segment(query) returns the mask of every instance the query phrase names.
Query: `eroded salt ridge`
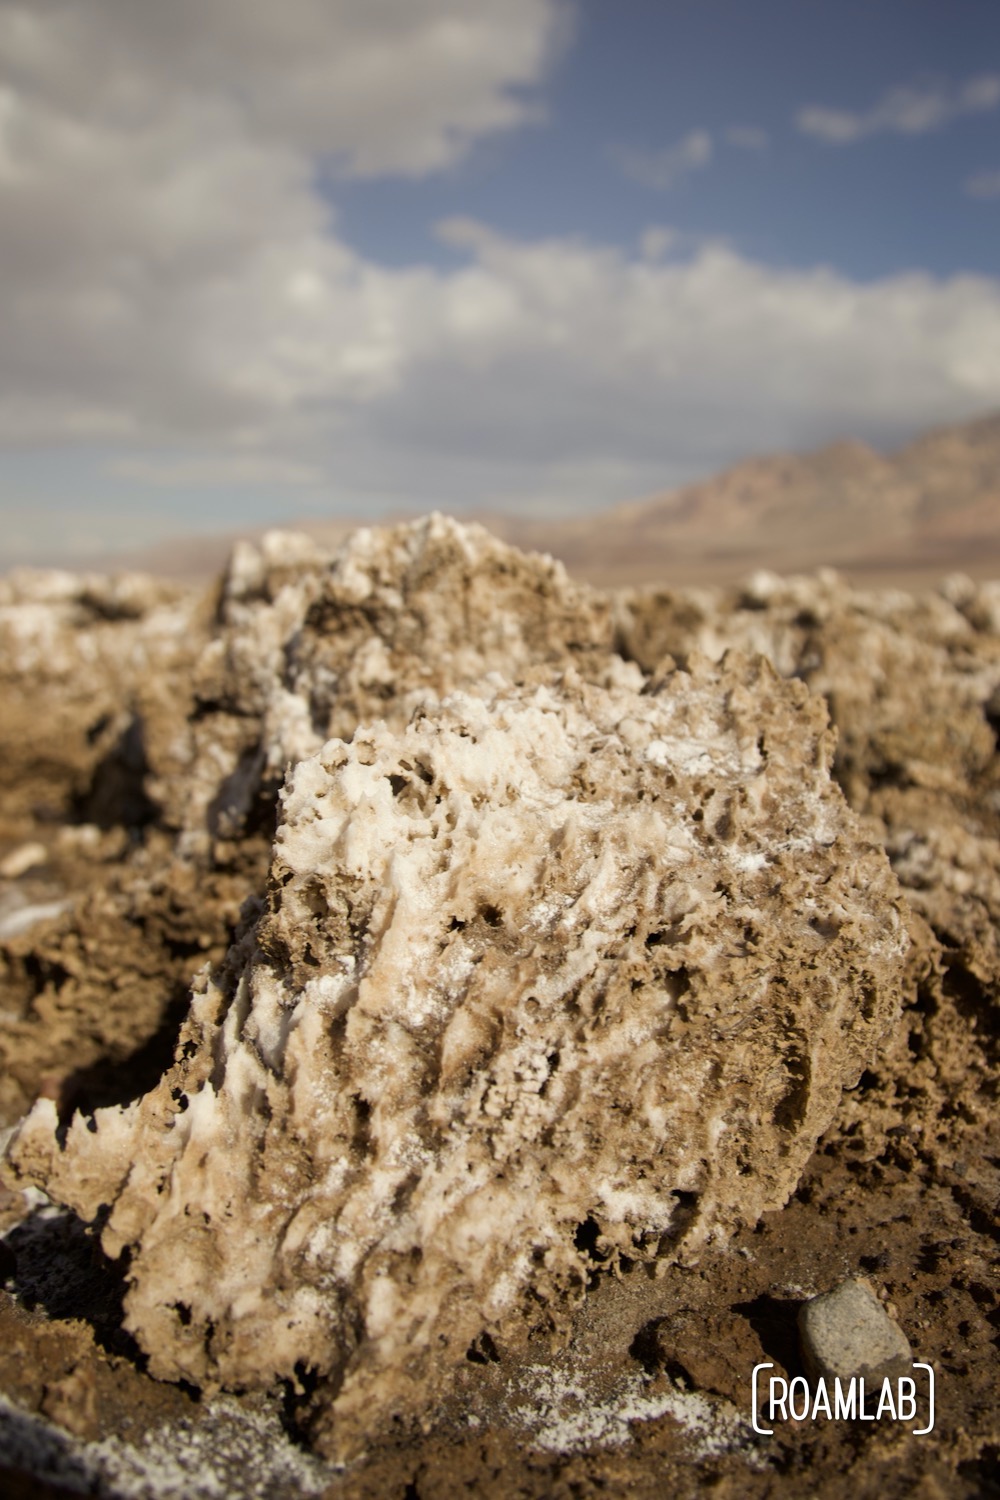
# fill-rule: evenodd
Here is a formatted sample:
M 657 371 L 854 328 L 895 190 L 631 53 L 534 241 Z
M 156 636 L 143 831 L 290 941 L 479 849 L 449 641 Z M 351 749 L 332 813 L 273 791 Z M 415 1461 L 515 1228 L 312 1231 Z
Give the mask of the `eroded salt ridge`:
M 847 1085 L 871 1059 L 897 1013 L 906 936 L 899 892 L 883 852 L 866 838 L 828 774 L 833 745 L 822 702 L 760 660 L 731 655 L 718 667 L 699 658 L 645 686 L 639 669 L 619 666 L 605 687 L 569 670 L 515 688 L 497 677 L 440 701 L 428 693 L 404 726 L 369 725 L 296 764 L 286 784 L 265 909 L 220 975 L 202 980 L 172 1068 L 142 1101 L 75 1120 L 60 1145 L 54 1104 L 39 1102 L 11 1148 L 13 1169 L 89 1219 L 108 1206 L 102 1242 L 112 1256 L 130 1250 L 127 1320 L 159 1377 L 242 1387 L 317 1375 L 315 1434 L 328 1454 L 355 1449 L 393 1413 L 423 1408 L 481 1332 L 516 1347 L 532 1328 L 562 1329 L 597 1260 L 687 1256 L 786 1199 Z
M 305 538 L 279 532 L 237 549 L 211 607 L 154 580 L 23 573 L 0 581 L 0 673 L 4 696 L 0 748 L 8 773 L 0 803 L 0 853 L 5 861 L 42 848 L 45 860 L 23 876 L 0 875 L 0 1122 L 16 1121 L 41 1087 L 61 1092 L 67 1110 L 80 1088 L 115 1092 L 114 1072 L 155 1036 L 172 1006 L 181 1006 L 199 955 L 221 961 L 247 895 L 263 890 L 284 767 L 372 717 L 402 726 L 420 692 L 469 687 L 492 669 L 513 678 L 572 662 L 592 681 L 614 680 L 623 655 L 652 671 L 667 650 L 682 659 L 695 646 L 717 659 L 730 646 L 759 651 L 825 696 L 840 738 L 833 772 L 886 849 L 924 927 L 919 945 L 932 968 L 957 951 L 966 972 L 1000 992 L 1000 799 L 994 750 L 1000 719 L 1000 586 L 950 578 L 935 595 L 859 591 L 831 573 L 786 581 L 761 573 L 735 590 L 633 590 L 614 597 L 572 582 L 557 563 L 507 547 L 478 528 L 433 516 L 408 525 L 359 531 L 332 554 Z
M 813 577 L 783 579 L 762 571 L 736 589 L 628 590 L 616 597 L 619 648 L 650 671 L 664 654 L 701 650 L 716 660 L 731 648 L 763 652 L 783 675 L 800 677 L 825 698 L 839 735 L 833 771 L 850 801 L 886 849 L 916 917 L 914 932 L 927 967 L 959 969 L 1000 999 L 1000 667 L 1000 583 L 977 584 L 959 574 L 945 579 L 937 592 L 914 596 L 898 590 L 858 590 L 829 569 Z
M 612 657 L 614 631 L 610 597 L 569 579 L 561 562 L 507 546 L 483 529 L 435 513 L 411 524 L 358 530 L 332 555 L 303 536 L 271 532 L 259 549 L 240 543 L 221 584 L 216 631 L 195 667 L 192 711 L 172 753 L 158 766 L 153 794 L 181 835 L 181 848 L 189 858 L 225 857 L 225 841 L 242 838 L 261 803 L 272 805 L 287 765 L 315 753 L 331 736 L 349 739 L 357 724 L 380 718 L 398 728 L 406 723 L 417 695 L 471 687 L 493 670 L 513 680 L 534 666 L 574 664 L 587 675 L 603 675 Z
M 292 533 L 269 532 L 257 547 L 240 543 L 210 600 L 131 574 L 114 579 L 28 572 L 0 582 L 0 679 L 5 697 L 0 749 L 10 774 L 0 801 L 0 854 L 18 853 L 40 839 L 43 862 L 27 880 L 0 881 L 0 1124 L 16 1121 L 41 1089 L 59 1093 L 68 1111 L 80 1091 L 116 1091 L 115 1071 L 151 1041 L 184 997 L 201 956 L 220 963 L 236 928 L 242 902 L 265 887 L 279 789 L 287 766 L 316 751 L 332 735 L 349 738 L 360 720 L 379 717 L 401 728 L 420 694 L 470 686 L 494 669 L 512 676 L 572 662 L 595 680 L 612 680 L 622 664 L 613 653 L 610 598 L 568 579 L 560 563 L 506 546 L 483 530 L 435 515 L 407 525 L 357 531 L 333 554 Z

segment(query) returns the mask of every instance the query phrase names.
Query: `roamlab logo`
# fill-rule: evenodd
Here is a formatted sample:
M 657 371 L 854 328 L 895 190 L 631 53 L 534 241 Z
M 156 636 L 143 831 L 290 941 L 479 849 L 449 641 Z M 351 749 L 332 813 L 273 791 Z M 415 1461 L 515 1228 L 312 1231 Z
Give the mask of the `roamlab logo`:
M 774 1363 L 764 1362 L 754 1366 L 752 1380 L 752 1423 L 755 1431 L 762 1436 L 772 1436 L 778 1421 L 842 1421 L 923 1423 L 912 1428 L 913 1436 L 925 1436 L 933 1432 L 935 1417 L 935 1378 L 932 1366 L 925 1362 L 913 1362 L 914 1375 L 902 1375 L 867 1384 L 861 1375 L 844 1380 L 837 1376 L 830 1384 L 822 1376 L 811 1384 L 803 1375 L 789 1379 L 779 1376 L 765 1377 L 765 1372 L 775 1369 Z M 915 1372 L 925 1372 L 925 1376 L 918 1378 Z

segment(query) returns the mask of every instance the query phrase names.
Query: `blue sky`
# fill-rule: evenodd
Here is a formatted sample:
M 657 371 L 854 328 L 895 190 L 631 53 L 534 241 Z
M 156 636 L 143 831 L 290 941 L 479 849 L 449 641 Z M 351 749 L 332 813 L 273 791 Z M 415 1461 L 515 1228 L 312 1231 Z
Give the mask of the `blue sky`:
M 1000 8 L 990 0 L 838 0 L 684 0 L 671 4 L 648 0 L 586 1 L 573 7 L 572 36 L 542 90 L 547 117 L 539 126 L 481 144 L 449 172 L 420 181 L 341 181 L 331 185 L 341 230 L 359 249 L 388 265 L 443 258 L 432 225 L 459 210 L 516 237 L 583 235 L 593 241 L 629 247 L 658 216 L 697 237 L 726 237 L 745 253 L 778 265 L 830 263 L 852 276 L 869 279 L 914 267 L 938 274 L 1000 270 L 1000 212 L 966 190 L 968 180 L 1000 160 L 1000 109 L 957 111 L 936 127 L 909 134 L 883 127 L 853 149 L 827 144 L 800 129 L 795 117 L 812 103 L 863 115 L 896 88 L 949 100 L 964 81 L 1000 74 Z M 680 172 L 669 189 L 637 183 L 622 171 L 615 148 L 655 154 L 699 131 L 712 135 L 711 156 L 705 166 Z M 747 139 L 747 127 L 767 140 Z
M 1000 406 L 1000 8 L 983 0 L 675 0 L 283 0 L 176 0 L 167 8 L 128 0 L 0 0 L 0 562 L 75 560 L 167 536 L 335 514 L 366 518 L 429 507 L 571 513 L 654 492 L 759 452 L 855 436 L 888 447 L 923 429 Z

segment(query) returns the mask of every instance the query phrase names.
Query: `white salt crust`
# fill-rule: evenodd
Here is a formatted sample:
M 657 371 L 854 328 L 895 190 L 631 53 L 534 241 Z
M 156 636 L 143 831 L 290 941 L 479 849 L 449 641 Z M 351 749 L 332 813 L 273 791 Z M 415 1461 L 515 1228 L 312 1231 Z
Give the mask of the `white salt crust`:
M 249 1411 L 227 1396 L 206 1403 L 196 1423 L 183 1418 L 153 1429 L 133 1443 L 119 1437 L 87 1442 L 70 1440 L 62 1429 L 38 1415 L 24 1411 L 0 1395 L 0 1461 L 73 1491 L 107 1500 L 235 1500 L 274 1500 L 275 1496 L 312 1496 L 326 1493 L 336 1473 L 292 1444 L 274 1411 Z
M 152 1374 L 206 1387 L 265 1387 L 277 1377 L 316 1376 L 314 1437 L 328 1457 L 358 1452 L 391 1416 L 424 1410 L 481 1331 L 514 1348 L 534 1329 L 564 1330 L 598 1260 L 686 1258 L 786 1200 L 841 1094 L 871 1059 L 897 1013 L 906 939 L 898 891 L 883 852 L 868 842 L 827 773 L 833 746 L 822 704 L 760 660 L 731 655 L 718 667 L 700 658 L 646 686 L 588 684 L 572 670 L 515 689 L 496 677 L 438 703 L 430 697 L 400 730 L 377 723 L 326 745 L 288 774 L 265 908 L 218 976 L 202 978 L 173 1068 L 144 1100 L 74 1121 L 60 1146 L 52 1102 L 38 1103 L 9 1149 L 12 1171 L 90 1219 L 107 1207 L 102 1243 L 112 1257 L 130 1250 L 126 1325 L 147 1353 Z
M 547 1365 L 526 1367 L 518 1381 L 510 1385 L 505 1408 L 509 1422 L 526 1430 L 539 1449 L 564 1454 L 587 1449 L 620 1447 L 630 1441 L 639 1425 L 669 1416 L 681 1427 L 690 1456 L 697 1461 L 739 1451 L 751 1468 L 761 1467 L 753 1448 L 754 1437 L 751 1425 L 728 1400 L 682 1389 L 662 1377 L 655 1382 L 637 1371 L 617 1379 L 610 1390 L 602 1388 L 588 1372 Z
M 298 534 L 270 532 L 259 545 L 238 544 L 221 586 L 216 631 L 198 658 L 193 674 L 195 712 L 160 759 L 149 791 L 181 833 L 180 852 L 195 861 L 210 857 L 214 840 L 239 838 L 262 784 L 274 788 L 289 765 L 317 752 L 330 736 L 350 738 L 357 724 L 379 718 L 402 729 L 420 696 L 472 688 L 495 670 L 514 680 L 539 664 L 574 665 L 601 678 L 625 665 L 614 655 L 610 597 L 569 579 L 561 562 L 507 546 L 478 525 L 463 525 L 437 513 L 391 528 L 360 528 L 332 555 Z

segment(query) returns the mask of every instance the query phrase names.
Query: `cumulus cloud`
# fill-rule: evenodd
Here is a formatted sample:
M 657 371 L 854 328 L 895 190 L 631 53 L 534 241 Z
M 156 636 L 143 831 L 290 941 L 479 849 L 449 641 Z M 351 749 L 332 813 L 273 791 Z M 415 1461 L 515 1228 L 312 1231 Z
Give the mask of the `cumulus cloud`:
M 960 116 L 988 112 L 1000 106 L 1000 74 L 986 74 L 971 79 L 957 87 L 936 83 L 893 88 L 868 110 L 859 112 L 813 105 L 801 109 L 795 117 L 799 131 L 833 145 L 849 145 L 876 134 L 920 135 L 941 128 Z
M 968 178 L 965 184 L 965 190 L 968 195 L 981 200 L 1000 198 L 1000 169 L 977 172 Z
M 828 269 L 801 271 L 764 267 L 719 244 L 708 244 L 681 259 L 654 261 L 568 239 L 524 244 L 465 223 L 459 232 L 470 254 L 469 266 L 422 289 L 424 312 L 433 319 L 434 335 L 414 355 L 413 378 L 365 409 L 364 424 L 389 446 L 499 460 L 513 451 L 541 467 L 567 461 L 630 462 L 638 469 L 723 462 L 748 449 L 814 441 L 848 430 L 880 438 L 944 416 L 976 410 L 1000 399 L 1000 284 L 986 278 L 958 277 L 942 282 L 912 273 L 861 286 Z
M 694 247 L 665 231 L 645 238 L 635 254 L 581 240 L 517 241 L 461 219 L 441 228 L 463 260 L 455 270 L 395 270 L 370 266 L 342 245 L 307 233 L 277 249 L 249 251 L 232 271 L 226 307 L 203 346 L 198 321 L 212 313 L 211 282 L 174 302 L 176 363 L 165 370 L 150 345 L 138 344 L 106 399 L 116 430 L 143 435 L 156 454 L 119 457 L 118 472 L 160 486 L 264 482 L 305 485 L 325 472 L 329 504 L 345 509 L 433 505 L 571 508 L 647 492 L 761 449 L 809 445 L 847 432 L 881 441 L 1000 403 L 1000 282 L 984 277 L 897 276 L 862 285 L 834 271 L 767 268 L 718 243 Z M 64 397 L 94 402 L 85 365 Z M 61 307 L 55 306 L 45 335 L 58 351 Z M 172 462 L 161 446 L 165 415 L 179 456 Z M 213 419 L 189 400 L 194 378 Z M 208 426 L 226 457 L 205 455 Z M 50 436 L 60 413 L 48 410 Z
M 535 107 L 523 91 L 540 80 L 559 40 L 564 10 L 558 0 L 327 0 L 174 0 L 166 7 L 124 0 L 0 0 L 0 279 L 0 439 L 34 441 L 63 437 L 129 441 L 176 434 L 252 439 L 257 430 L 306 403 L 363 400 L 390 387 L 399 373 L 398 331 L 380 279 L 330 235 L 330 208 L 316 190 L 317 172 L 418 174 L 449 165 L 479 136 L 523 122 Z
M 643 186 L 666 191 L 682 178 L 707 166 L 712 159 L 713 145 L 711 134 L 707 130 L 697 129 L 688 133 L 678 142 L 657 150 L 649 150 L 627 146 L 612 148 L 611 157 L 627 177 Z
M 154 491 L 273 485 L 350 510 L 417 504 L 586 506 L 647 491 L 766 447 L 809 444 L 847 431 L 879 440 L 1000 403 L 1000 283 L 990 278 L 902 276 L 862 285 L 832 271 L 764 267 L 728 248 L 653 227 L 633 253 L 580 239 L 517 241 L 463 218 L 441 226 L 459 263 L 394 269 L 368 261 L 345 241 L 318 182 L 319 171 L 416 173 L 449 164 L 478 136 L 521 121 L 558 38 L 560 10 L 543 0 L 346 0 L 335 6 L 315 0 L 174 0 L 168 8 L 117 0 L 0 0 L 0 442 L 10 450 L 63 444 L 98 456 L 110 475 Z M 677 157 L 692 171 L 712 150 L 695 131 Z M 392 47 L 371 17 L 399 19 Z
M 328 158 L 351 174 L 419 174 L 451 164 L 481 134 L 515 126 L 538 112 L 523 90 L 538 83 L 567 29 L 569 13 L 559 0 L 311 0 L 171 0 L 168 6 L 121 0 L 0 0 L 8 87 L 26 86 L 33 108 L 88 129 L 146 127 L 152 117 L 177 120 L 208 99 L 252 138 Z

